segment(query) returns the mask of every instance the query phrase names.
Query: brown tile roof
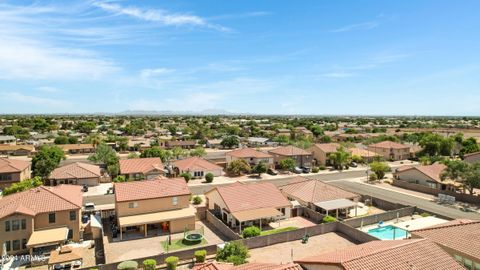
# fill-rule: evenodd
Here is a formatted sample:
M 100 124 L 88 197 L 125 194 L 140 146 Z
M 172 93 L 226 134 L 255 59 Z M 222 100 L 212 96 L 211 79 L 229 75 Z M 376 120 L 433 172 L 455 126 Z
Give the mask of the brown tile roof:
M 229 263 L 210 262 L 208 263 L 201 264 L 193 267 L 192 270 L 303 270 L 299 265 L 294 263 L 282 264 L 260 263 L 248 263 L 236 266 Z
M 30 166 L 30 162 L 26 161 L 19 160 L 6 158 L 0 158 L 0 173 L 9 173 L 20 172 L 24 170 Z
M 141 158 L 127 159 L 121 160 L 119 161 L 120 167 L 120 173 L 122 174 L 145 173 L 146 173 L 153 170 L 159 170 L 163 171 L 164 170 L 164 166 L 160 158 L 156 157 L 152 157 L 154 158 Z
M 203 171 L 216 170 L 220 170 L 223 168 L 206 160 L 199 157 L 191 157 L 185 159 L 173 161 L 172 164 L 173 166 L 178 168 L 183 171 Z
M 352 156 L 367 157 L 365 158 L 372 157 L 378 156 L 378 154 L 374 152 L 365 149 L 357 148 L 349 148 L 348 150 L 351 154 Z
M 65 144 L 61 145 L 56 145 L 65 151 L 74 150 L 91 149 L 95 148 L 94 147 L 93 144 Z
M 340 146 L 339 144 L 335 143 L 324 143 L 322 144 L 315 144 L 314 146 L 320 149 L 322 152 L 327 153 L 332 153 L 337 151 L 337 147 L 338 149 Z
M 73 185 L 60 185 L 53 187 L 48 187 L 42 186 L 25 191 L 5 196 L 0 199 L 0 218 L 2 218 L 17 213 L 34 216 L 40 213 L 54 212 L 68 210 L 75 210 L 81 208 L 83 199 L 82 196 L 81 187 Z
M 431 165 L 426 165 L 416 166 L 406 165 L 401 167 L 396 170 L 396 173 L 400 173 L 411 170 L 417 170 L 436 182 L 442 182 L 440 178 L 441 172 L 447 168 L 444 164 L 433 164 Z
M 189 140 L 191 141 L 167 141 L 166 144 L 168 147 L 183 146 L 187 146 L 196 145 L 196 141 Z
M 76 179 L 93 178 L 97 178 L 101 176 L 101 170 L 99 166 L 80 162 L 77 162 L 70 164 L 57 168 L 50 173 L 49 179 Z
M 269 151 L 269 153 L 285 156 L 292 156 L 307 155 L 311 155 L 311 152 L 309 152 L 303 149 L 290 145 L 291 146 L 286 146 L 277 148 Z
M 279 187 L 284 193 L 290 196 L 298 198 L 303 201 L 313 203 L 333 200 L 338 199 L 351 199 L 360 196 L 317 180 L 311 180 L 297 175 L 292 183 L 285 185 Z
M 348 247 L 342 250 L 331 252 L 295 261 L 300 264 L 327 265 L 338 265 L 346 270 L 363 270 L 367 269 L 386 270 L 395 270 L 414 269 L 433 270 L 437 269 L 450 270 L 465 269 L 459 264 L 446 252 L 434 243 L 424 239 L 417 240 L 403 240 L 373 241 L 360 245 Z
M 231 213 L 240 211 L 271 207 L 274 208 L 290 206 L 292 205 L 285 196 L 271 183 L 262 183 L 246 184 L 237 183 L 227 186 L 220 186 L 206 193 L 207 194 L 215 190 L 217 190 L 224 202 L 226 206 Z
M 31 151 L 31 153 L 35 149 L 33 145 L 16 145 L 4 144 L 0 144 L 0 151 L 7 151 L 24 150 Z
M 239 158 L 271 158 L 273 157 L 269 154 L 259 151 L 255 150 L 251 148 L 242 148 L 244 149 L 239 149 L 227 152 L 226 155 Z
M 176 196 L 187 195 L 191 194 L 191 193 L 184 179 L 182 178 L 174 178 L 170 179 L 156 178 L 158 179 L 130 182 L 116 183 L 114 184 L 115 192 L 115 198 L 116 202 L 130 201 L 151 199 Z
M 455 220 L 446 223 L 414 231 L 412 231 L 412 235 L 428 239 L 438 244 L 463 253 L 478 259 L 480 259 L 480 221 L 466 220 Z
M 378 143 L 369 145 L 371 147 L 377 148 L 398 149 L 402 149 L 409 148 L 409 146 L 402 144 L 390 141 L 383 141 Z

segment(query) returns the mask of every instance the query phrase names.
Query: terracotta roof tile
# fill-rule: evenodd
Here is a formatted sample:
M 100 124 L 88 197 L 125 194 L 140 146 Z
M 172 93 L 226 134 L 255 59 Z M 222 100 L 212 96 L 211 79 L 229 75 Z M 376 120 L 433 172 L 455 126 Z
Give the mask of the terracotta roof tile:
M 70 185 L 60 185 L 53 187 L 48 187 L 42 186 L 18 193 L 12 194 L 4 197 L 0 199 L 0 218 L 16 213 L 22 213 L 28 215 L 35 215 L 41 213 L 69 210 L 73 210 L 81 208 L 83 199 L 80 186 Z
M 121 160 L 119 161 L 120 167 L 120 173 L 123 174 L 146 173 L 153 170 L 159 170 L 163 171 L 164 170 L 164 166 L 160 158 L 154 157 L 152 158 L 141 158 L 127 159 Z
M 336 149 L 340 147 L 340 144 L 334 143 L 324 143 L 320 144 L 315 144 L 314 146 L 318 148 L 323 152 L 326 153 L 330 153 L 335 152 L 338 150 Z
M 65 144 L 61 145 L 56 145 L 65 151 L 74 150 L 92 149 L 94 148 L 93 144 Z
M 365 149 L 357 148 L 349 148 L 348 150 L 351 154 L 352 156 L 367 157 L 373 157 L 378 156 L 378 154 L 374 152 Z
M 212 262 L 194 266 L 191 270 L 302 270 L 300 265 L 293 263 L 283 264 L 261 263 L 248 263 L 236 266 L 232 264 L 228 263 Z
M 230 212 L 235 212 L 260 208 L 273 207 L 273 208 L 291 206 L 291 204 L 285 196 L 271 183 L 256 183 L 252 184 L 236 184 L 225 186 L 216 187 L 215 189 L 211 191 L 217 190 L 224 201 L 227 207 Z
M 21 149 L 26 150 L 31 152 L 35 149 L 33 145 L 16 145 L 4 144 L 0 144 L 0 151 L 8 151 L 23 150 Z
M 93 178 L 97 178 L 101 176 L 101 171 L 99 166 L 80 162 L 76 162 L 71 164 L 60 167 L 53 170 L 49 177 L 51 179 L 74 179 Z
M 273 157 L 269 154 L 259 151 L 255 150 L 251 148 L 242 148 L 244 149 L 239 149 L 228 152 L 225 154 L 227 155 L 239 158 L 271 158 Z
M 371 147 L 377 148 L 398 149 L 402 149 L 409 148 L 409 146 L 402 144 L 390 141 L 383 141 L 378 143 L 369 145 Z
M 191 193 L 184 179 L 182 178 L 178 178 L 166 179 L 159 178 L 152 180 L 147 180 L 131 182 L 116 183 L 114 184 L 115 192 L 115 198 L 116 202 L 130 201 L 150 199 L 175 196 L 187 195 L 191 194 Z
M 0 173 L 9 173 L 20 172 L 24 170 L 30 166 L 30 162 L 26 161 L 19 160 L 6 158 L 0 158 Z
M 391 270 L 417 269 L 432 270 L 437 269 L 450 270 L 465 269 L 460 265 L 446 252 L 434 243 L 424 239 L 419 240 L 404 240 L 374 241 L 356 246 L 352 246 L 339 251 L 330 252 L 296 261 L 297 263 L 302 264 L 327 265 L 336 264 L 342 267 L 346 270 L 362 270 L 366 269 Z
M 351 199 L 359 196 L 359 195 L 352 193 L 317 180 L 312 180 L 299 176 L 294 178 L 292 183 L 285 185 L 279 187 L 284 193 L 297 198 L 305 202 L 309 202 L 313 203 L 333 200 L 338 199 Z
M 443 164 L 433 164 L 431 165 L 424 165 L 418 166 L 406 165 L 396 169 L 396 173 L 400 173 L 411 170 L 417 170 L 436 182 L 442 182 L 440 176 L 442 172 L 442 171 L 446 169 L 446 166 Z
M 286 146 L 277 148 L 269 151 L 269 153 L 285 156 L 292 156 L 307 155 L 311 155 L 312 153 L 300 148 L 290 145 L 291 146 Z
M 222 167 L 212 163 L 208 161 L 198 157 L 192 157 L 184 159 L 173 161 L 172 164 L 173 166 L 178 168 L 183 171 L 187 171 L 189 170 L 193 171 L 198 170 L 220 170 L 223 168 Z

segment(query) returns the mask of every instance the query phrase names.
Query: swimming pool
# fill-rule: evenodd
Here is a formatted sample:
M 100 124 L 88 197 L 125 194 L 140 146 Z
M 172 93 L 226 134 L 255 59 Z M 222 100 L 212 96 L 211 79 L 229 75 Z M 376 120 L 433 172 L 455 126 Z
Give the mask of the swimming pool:
M 369 234 L 379 239 L 384 240 L 388 240 L 403 239 L 407 238 L 407 231 L 404 230 L 391 225 L 381 227 L 369 230 L 368 233 Z

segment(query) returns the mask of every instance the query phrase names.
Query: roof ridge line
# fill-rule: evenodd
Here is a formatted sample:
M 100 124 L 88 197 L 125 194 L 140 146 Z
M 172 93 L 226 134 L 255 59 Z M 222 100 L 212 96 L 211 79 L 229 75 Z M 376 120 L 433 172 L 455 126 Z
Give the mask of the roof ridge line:
M 409 245 L 419 242 L 428 240 L 425 238 L 419 238 L 419 239 L 399 240 L 388 240 L 391 241 L 404 241 L 404 243 L 399 243 L 399 244 L 395 246 L 385 247 L 379 249 L 371 253 L 366 255 L 358 256 L 352 259 L 344 261 L 341 261 L 340 263 L 352 261 L 355 261 L 363 258 L 372 256 L 390 250 L 396 249 Z

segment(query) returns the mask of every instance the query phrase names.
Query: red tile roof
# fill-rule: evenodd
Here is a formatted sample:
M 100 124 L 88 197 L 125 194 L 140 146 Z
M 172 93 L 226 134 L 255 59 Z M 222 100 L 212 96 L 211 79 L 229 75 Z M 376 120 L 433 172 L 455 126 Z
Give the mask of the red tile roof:
M 269 153 L 285 156 L 291 156 L 308 155 L 312 155 L 312 153 L 300 148 L 290 145 L 291 146 L 286 146 L 277 148 L 269 151 Z
M 311 264 L 316 265 L 330 265 L 335 264 L 346 270 L 362 270 L 366 269 L 384 270 L 422 269 L 427 270 L 443 269 L 448 270 L 465 269 L 459 264 L 446 252 L 434 243 L 424 239 L 418 239 L 416 240 L 402 240 L 374 241 L 356 246 L 351 246 L 339 251 L 330 252 L 296 261 L 298 263 L 307 265 Z
M 163 171 L 164 170 L 164 166 L 160 158 L 156 157 L 152 157 L 154 158 L 141 158 L 127 159 L 121 160 L 119 161 L 120 167 L 120 174 L 146 173 L 153 170 L 159 170 Z
M 314 146 L 318 148 L 325 153 L 329 153 L 336 152 L 340 145 L 336 143 L 323 143 L 321 144 L 315 144 Z
M 355 194 L 333 186 L 318 180 L 312 180 L 299 176 L 294 178 L 292 183 L 278 187 L 288 196 L 295 197 L 305 202 L 313 203 L 333 200 L 338 199 L 351 199 L 360 196 Z
M 463 253 L 478 259 L 480 260 L 480 221 L 466 220 L 455 220 L 446 223 L 414 231 L 412 231 L 412 235 L 428 239 L 438 244 Z
M 115 192 L 115 198 L 116 202 L 130 201 L 152 199 L 166 197 L 178 196 L 185 195 L 190 195 L 191 193 L 184 179 L 185 178 L 175 178 L 169 179 L 157 178 L 153 180 L 147 180 L 131 182 L 116 183 L 114 184 Z
M 42 186 L 25 191 L 5 196 L 0 199 L 0 218 L 2 218 L 17 213 L 34 216 L 38 214 L 43 213 L 81 209 L 83 198 L 80 186 L 70 185 L 60 185 L 53 187 L 48 187 Z
M 410 148 L 409 146 L 402 144 L 390 141 L 383 141 L 378 143 L 369 145 L 369 147 L 379 148 L 396 149 L 401 149 Z
M 275 208 L 291 206 L 291 204 L 285 196 L 271 183 L 265 183 L 243 184 L 237 183 L 226 186 L 220 186 L 206 193 L 207 197 L 210 192 L 217 190 L 224 202 L 230 212 L 235 212 L 270 207 Z
M 434 164 L 430 165 L 415 166 L 407 165 L 403 166 L 399 168 L 398 168 L 396 172 L 400 173 L 411 170 L 417 170 L 436 182 L 442 182 L 440 176 L 443 170 L 447 168 L 444 164 Z
M 228 263 L 210 262 L 211 263 L 206 263 L 199 265 L 194 266 L 191 270 L 302 270 L 301 266 L 293 263 L 283 264 L 259 263 L 248 263 L 236 266 L 232 264 Z
M 172 164 L 173 166 L 178 168 L 183 171 L 203 171 L 220 170 L 223 168 L 222 167 L 212 163 L 208 161 L 198 157 L 191 157 L 185 159 L 173 161 Z
M 53 170 L 49 177 L 51 179 L 76 179 L 93 178 L 97 178 L 101 176 L 101 171 L 99 166 L 80 162 L 76 162 L 71 164 L 60 167 Z
M 0 158 L 0 173 L 11 173 L 20 172 L 26 169 L 30 166 L 30 162 L 26 161 L 19 160 L 6 158 Z
M 249 148 L 242 148 L 244 149 L 239 149 L 228 152 L 225 154 L 233 157 L 242 158 L 271 158 L 273 157 L 269 154 L 259 151 Z

